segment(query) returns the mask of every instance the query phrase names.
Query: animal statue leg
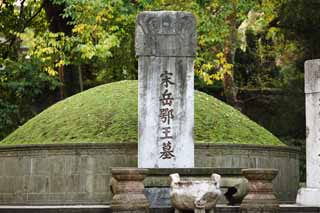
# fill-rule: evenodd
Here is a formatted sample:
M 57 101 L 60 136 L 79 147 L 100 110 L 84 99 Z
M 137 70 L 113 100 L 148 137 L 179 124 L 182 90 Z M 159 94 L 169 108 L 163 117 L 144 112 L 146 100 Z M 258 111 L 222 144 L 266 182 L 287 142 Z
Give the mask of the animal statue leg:
M 202 209 L 194 209 L 194 213 L 206 213 L 204 208 Z
M 175 209 L 174 213 L 182 213 L 182 211 L 180 211 L 180 210 L 175 208 Z

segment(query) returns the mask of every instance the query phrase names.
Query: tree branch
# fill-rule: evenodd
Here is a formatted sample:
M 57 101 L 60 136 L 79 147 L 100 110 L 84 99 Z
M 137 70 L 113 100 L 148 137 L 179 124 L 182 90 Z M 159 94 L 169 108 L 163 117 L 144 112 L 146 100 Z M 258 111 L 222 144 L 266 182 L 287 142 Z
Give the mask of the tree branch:
M 22 21 L 23 20 L 24 10 L 24 6 L 25 0 L 22 0 L 20 6 L 20 12 L 19 17 Z
M 43 8 L 44 4 L 42 3 L 39 9 L 25 22 L 23 26 L 19 31 L 20 33 L 24 32 L 25 28 L 28 27 L 28 26 L 33 19 L 40 13 Z M 15 35 L 11 38 L 6 40 L 5 42 L 1 43 L 1 45 L 2 45 L 9 42 L 10 41 L 8 50 L 9 48 L 10 49 L 13 46 L 17 39 L 17 36 Z M 8 52 L 4 53 L 4 58 L 6 58 L 8 56 L 9 52 L 10 51 L 6 51 Z M 21 13 L 22 14 L 24 9 L 20 10 L 20 19 L 22 17 Z M 22 5 L 24 4 L 25 0 L 23 0 L 21 4 Z
M 30 22 L 40 13 L 44 6 L 44 4 L 43 2 L 37 12 L 34 13 L 26 22 L 24 26 L 24 29 L 23 30 L 27 27 Z

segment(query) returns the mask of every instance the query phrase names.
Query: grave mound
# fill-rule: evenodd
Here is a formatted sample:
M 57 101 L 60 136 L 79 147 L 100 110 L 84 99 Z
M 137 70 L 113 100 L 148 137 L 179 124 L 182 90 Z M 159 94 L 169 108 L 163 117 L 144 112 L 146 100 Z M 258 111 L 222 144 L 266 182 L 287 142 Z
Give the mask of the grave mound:
M 137 113 L 138 97 L 138 85 L 137 81 L 121 81 L 95 87 L 59 102 L 45 110 L 30 120 L 2 141 L 0 145 L 31 144 L 53 144 L 76 143 L 114 143 L 129 142 L 136 143 L 138 139 L 138 117 Z M 195 120 L 194 137 L 196 143 L 218 143 L 268 145 L 276 145 L 283 146 L 283 143 L 264 128 L 260 126 L 238 111 L 213 97 L 201 92 L 195 91 Z

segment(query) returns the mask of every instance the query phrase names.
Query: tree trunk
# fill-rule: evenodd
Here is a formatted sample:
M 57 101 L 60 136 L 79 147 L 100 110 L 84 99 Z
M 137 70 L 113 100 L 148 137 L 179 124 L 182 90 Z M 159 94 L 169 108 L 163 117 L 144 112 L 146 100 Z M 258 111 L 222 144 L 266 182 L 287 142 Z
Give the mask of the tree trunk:
M 81 65 L 78 65 L 78 73 L 79 83 L 80 91 L 81 93 L 84 89 L 83 87 L 83 83 L 82 72 Z
M 73 26 L 69 25 L 67 23 L 72 20 L 68 19 L 62 18 L 63 11 L 65 7 L 64 5 L 59 5 L 53 4 L 53 0 L 42 0 L 44 1 L 43 3 L 47 18 L 49 23 L 49 30 L 54 33 L 63 32 L 67 35 L 71 35 Z
M 227 18 L 227 22 L 230 28 L 230 31 L 229 38 L 225 40 L 224 51 L 224 53 L 226 57 L 228 63 L 233 64 L 234 64 L 234 60 L 236 48 L 237 40 L 237 25 L 236 21 L 237 17 L 237 0 L 232 0 L 232 4 L 233 10 L 232 14 L 228 17 Z M 241 110 L 239 100 L 238 102 L 237 95 L 237 89 L 234 80 L 234 72 L 233 67 L 230 74 L 225 74 L 223 80 L 224 93 L 226 98 L 226 102 L 230 105 L 240 110 Z
M 64 5 L 59 5 L 53 4 L 53 0 L 44 0 L 43 4 L 49 24 L 49 28 L 50 32 L 56 33 L 61 32 L 65 33 L 67 35 L 71 35 L 73 26 L 69 25 L 68 22 L 72 20 L 68 19 L 62 18 L 63 11 L 65 7 Z M 79 90 L 78 77 L 79 79 L 77 67 L 73 65 L 63 66 L 63 76 L 62 74 L 60 80 L 62 84 L 60 88 L 60 98 L 65 98 L 77 93 Z
M 61 83 L 61 85 L 59 89 L 59 93 L 60 97 L 59 95 L 60 100 L 64 99 L 65 98 L 64 91 L 64 68 L 65 67 L 61 66 L 58 68 L 59 78 L 59 79 Z

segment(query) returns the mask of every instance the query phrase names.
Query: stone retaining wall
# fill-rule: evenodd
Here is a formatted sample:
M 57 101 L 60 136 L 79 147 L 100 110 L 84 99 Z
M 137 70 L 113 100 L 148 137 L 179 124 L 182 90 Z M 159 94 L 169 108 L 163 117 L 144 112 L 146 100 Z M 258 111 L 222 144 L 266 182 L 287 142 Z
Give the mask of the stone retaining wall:
M 105 204 L 110 202 L 111 198 L 111 194 L 109 186 L 110 174 L 110 167 L 120 167 L 137 166 L 137 144 L 133 143 L 101 144 L 95 144 L 90 144 L 43 145 L 25 145 L 0 147 L 0 205 L 40 205 L 73 204 Z M 195 157 L 196 155 L 195 163 L 197 167 L 238 168 L 270 167 L 279 169 L 279 174 L 275 182 L 275 190 L 282 201 L 294 201 L 299 183 L 299 161 L 298 150 L 286 147 L 257 146 L 247 145 L 226 145 L 196 144 Z

